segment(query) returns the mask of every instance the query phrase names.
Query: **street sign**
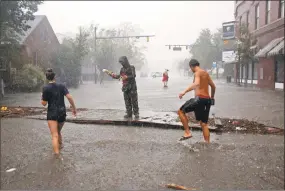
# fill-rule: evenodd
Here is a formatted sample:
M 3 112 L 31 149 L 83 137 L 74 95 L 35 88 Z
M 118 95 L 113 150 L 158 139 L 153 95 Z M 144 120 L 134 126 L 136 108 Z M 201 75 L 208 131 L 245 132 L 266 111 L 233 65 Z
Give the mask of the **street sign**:
M 173 47 L 173 51 L 181 51 L 181 47 Z
M 230 21 L 232 22 L 227 22 L 222 24 L 223 30 L 223 34 L 222 38 L 225 39 L 234 39 L 235 37 L 235 21 Z
M 217 63 L 215 62 L 213 62 L 212 67 L 215 68 L 217 67 Z
M 234 61 L 236 61 L 236 52 L 234 51 L 223 51 L 222 54 L 222 61 L 226 63 L 236 62 Z

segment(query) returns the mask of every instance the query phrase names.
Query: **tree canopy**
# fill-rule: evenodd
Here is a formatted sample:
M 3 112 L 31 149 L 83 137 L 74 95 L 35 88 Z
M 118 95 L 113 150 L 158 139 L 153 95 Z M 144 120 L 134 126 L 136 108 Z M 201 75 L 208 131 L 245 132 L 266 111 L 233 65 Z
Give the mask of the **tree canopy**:
M 19 39 L 19 35 L 22 35 L 24 31 L 26 31 L 31 27 L 25 23 L 28 22 L 26 21 L 33 20 L 35 19 L 34 13 L 38 11 L 38 5 L 42 4 L 43 1 L 0 1 L 0 42 L 11 43 L 17 43 Z
M 190 50 L 191 55 L 192 53 L 192 58 L 194 58 L 198 60 L 203 68 L 208 69 L 212 68 L 212 63 L 216 61 L 221 61 L 222 59 L 222 49 L 223 45 L 222 34 L 222 29 L 218 29 L 213 35 L 210 30 L 211 29 L 205 28 L 207 29 L 202 29 L 199 35 L 194 44 Z

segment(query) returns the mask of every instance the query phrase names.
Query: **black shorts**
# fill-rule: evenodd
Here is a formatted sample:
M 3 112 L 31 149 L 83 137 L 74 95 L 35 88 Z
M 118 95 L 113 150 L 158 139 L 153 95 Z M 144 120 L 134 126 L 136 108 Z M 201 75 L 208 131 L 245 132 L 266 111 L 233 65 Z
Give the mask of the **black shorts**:
M 57 115 L 53 113 L 49 113 L 49 111 L 47 115 L 47 120 L 51 120 L 56 121 L 59 123 L 62 123 L 66 121 L 66 112 L 65 114 Z
M 208 99 L 196 97 L 197 98 L 192 98 L 189 100 L 185 102 L 186 103 L 182 105 L 180 109 L 181 110 L 185 113 L 194 112 L 197 121 L 200 121 L 204 123 L 208 123 L 209 114 L 211 105 L 211 99 Z

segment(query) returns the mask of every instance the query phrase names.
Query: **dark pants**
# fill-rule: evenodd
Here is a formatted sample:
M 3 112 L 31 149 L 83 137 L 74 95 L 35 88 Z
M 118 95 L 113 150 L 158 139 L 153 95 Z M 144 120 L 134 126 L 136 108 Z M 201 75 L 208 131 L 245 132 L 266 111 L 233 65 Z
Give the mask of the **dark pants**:
M 200 121 L 204 123 L 208 123 L 209 114 L 211 105 L 211 99 L 208 99 L 196 97 L 197 98 L 192 98 L 189 100 L 185 102 L 186 103 L 182 105 L 180 109 L 185 113 L 194 112 L 197 121 Z
M 138 98 L 137 90 L 131 90 L 129 91 L 125 91 L 124 94 L 124 98 L 125 104 L 127 115 L 130 115 L 131 117 L 132 114 L 137 115 L 139 115 Z

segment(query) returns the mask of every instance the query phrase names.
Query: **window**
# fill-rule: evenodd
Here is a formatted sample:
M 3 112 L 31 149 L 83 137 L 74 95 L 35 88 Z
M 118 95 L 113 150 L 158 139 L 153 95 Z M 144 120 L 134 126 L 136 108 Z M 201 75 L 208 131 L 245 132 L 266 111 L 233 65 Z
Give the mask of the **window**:
M 260 68 L 260 74 L 259 79 L 263 80 L 263 68 Z
M 283 17 L 282 18 L 285 16 L 284 15 L 284 0 L 280 0 L 279 3 L 279 18 Z
M 275 72 L 276 76 L 275 74 L 276 78 L 275 81 L 278 83 L 284 83 L 284 58 L 282 56 L 278 56 L 276 57 L 275 68 Z
M 265 24 L 271 23 L 270 22 L 270 12 L 271 6 L 270 8 L 271 4 L 271 1 L 270 0 L 266 0 L 266 13 Z
M 249 27 L 249 10 L 246 14 L 246 26 Z
M 256 5 L 255 10 L 255 29 L 258 29 L 259 27 L 259 5 Z

